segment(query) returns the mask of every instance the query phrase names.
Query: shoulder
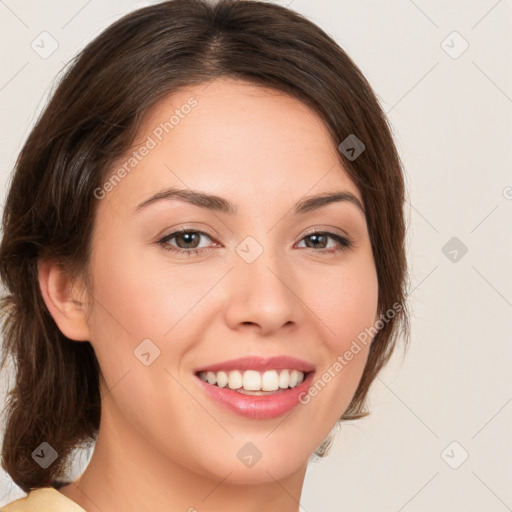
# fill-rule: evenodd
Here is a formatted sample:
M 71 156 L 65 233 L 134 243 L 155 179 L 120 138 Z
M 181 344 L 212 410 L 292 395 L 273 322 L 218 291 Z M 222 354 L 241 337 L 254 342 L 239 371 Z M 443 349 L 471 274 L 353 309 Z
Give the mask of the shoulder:
M 18 499 L 1 508 L 0 512 L 86 512 L 84 509 L 52 487 L 46 487 L 31 490 L 27 496 Z

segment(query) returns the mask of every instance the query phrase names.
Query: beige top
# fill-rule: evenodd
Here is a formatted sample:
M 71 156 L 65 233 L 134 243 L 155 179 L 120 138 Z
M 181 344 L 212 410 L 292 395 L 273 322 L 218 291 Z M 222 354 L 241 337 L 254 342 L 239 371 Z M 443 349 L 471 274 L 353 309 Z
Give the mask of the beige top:
M 53 487 L 44 487 L 31 490 L 26 497 L 20 498 L 1 508 L 0 512 L 87 512 L 73 501 L 65 496 Z

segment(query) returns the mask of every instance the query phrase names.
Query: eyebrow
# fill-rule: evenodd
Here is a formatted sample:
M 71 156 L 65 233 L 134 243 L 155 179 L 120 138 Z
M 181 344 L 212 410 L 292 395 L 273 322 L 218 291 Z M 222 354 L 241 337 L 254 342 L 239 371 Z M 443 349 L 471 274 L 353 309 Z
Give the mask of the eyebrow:
M 190 189 L 168 188 L 157 193 L 142 202 L 134 209 L 134 213 L 138 213 L 151 205 L 164 200 L 170 200 L 177 199 L 205 209 L 217 212 L 229 214 L 236 214 L 238 210 L 236 206 L 227 200 L 221 197 Z M 318 209 L 332 203 L 339 202 L 347 202 L 357 206 L 360 211 L 366 216 L 365 210 L 358 198 L 350 192 L 346 191 L 341 191 L 332 193 L 324 193 L 308 197 L 299 201 L 293 206 L 293 214 L 304 214 Z

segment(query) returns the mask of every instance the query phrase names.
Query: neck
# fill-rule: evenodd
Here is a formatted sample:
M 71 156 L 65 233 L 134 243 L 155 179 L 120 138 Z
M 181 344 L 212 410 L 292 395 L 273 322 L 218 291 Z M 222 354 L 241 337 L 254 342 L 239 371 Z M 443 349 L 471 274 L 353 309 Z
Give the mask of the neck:
M 180 510 L 186 512 L 256 512 L 265 511 L 298 512 L 301 493 L 307 467 L 307 463 L 285 478 L 276 479 L 268 472 L 263 481 L 256 483 L 234 482 L 232 471 L 222 476 L 205 474 L 195 468 L 176 463 L 158 449 L 137 430 L 124 426 L 122 431 L 116 426 L 123 423 L 116 422 L 109 408 L 102 405 L 101 423 L 96 445 L 89 464 L 80 479 L 58 490 L 64 495 L 71 499 L 88 512 L 118 512 L 173 511 Z M 180 459 L 187 461 L 186 455 Z

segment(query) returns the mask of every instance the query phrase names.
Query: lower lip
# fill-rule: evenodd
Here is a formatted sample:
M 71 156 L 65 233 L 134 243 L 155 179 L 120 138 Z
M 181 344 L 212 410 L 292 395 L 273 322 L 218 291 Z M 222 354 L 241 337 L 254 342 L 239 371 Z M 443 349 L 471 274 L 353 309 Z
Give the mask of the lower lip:
M 222 388 L 204 381 L 196 375 L 197 379 L 206 393 L 224 407 L 241 416 L 256 419 L 269 419 L 278 417 L 287 413 L 300 403 L 299 396 L 307 393 L 313 378 L 315 372 L 310 372 L 306 377 L 302 383 L 295 387 L 291 388 L 269 395 L 244 395 L 226 387 Z

